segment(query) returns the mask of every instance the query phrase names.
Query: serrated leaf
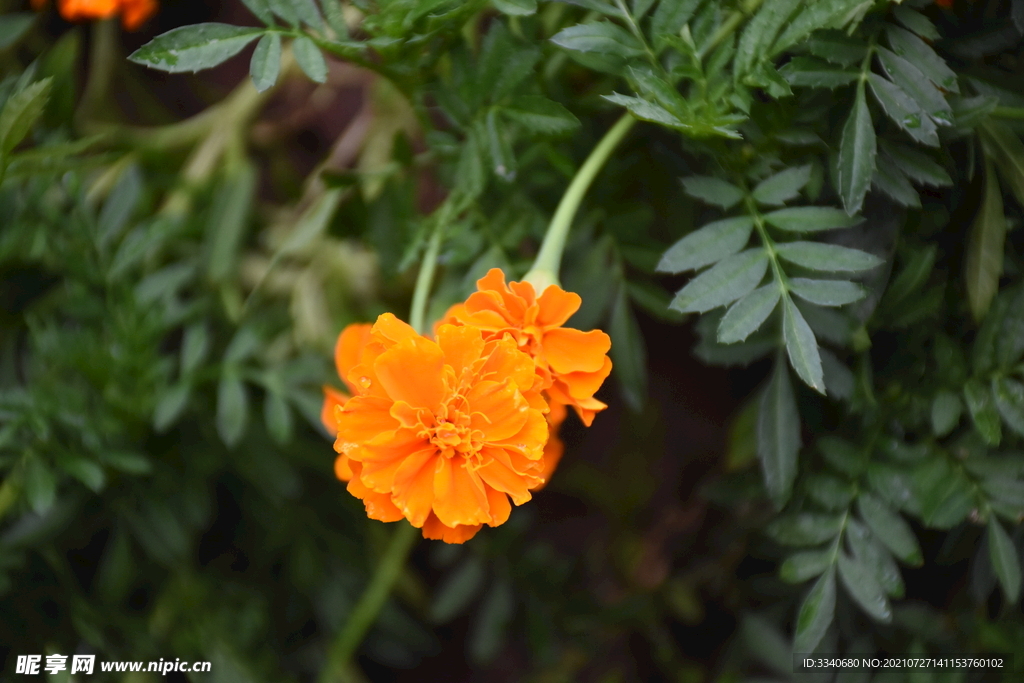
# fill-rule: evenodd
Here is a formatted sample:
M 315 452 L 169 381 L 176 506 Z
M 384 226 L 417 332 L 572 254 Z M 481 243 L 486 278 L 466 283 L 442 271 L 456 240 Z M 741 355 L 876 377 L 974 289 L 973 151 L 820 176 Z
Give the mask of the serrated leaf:
M 915 65 L 891 51 L 881 47 L 876 47 L 876 53 L 884 70 L 891 80 L 903 90 L 925 112 L 939 125 L 951 125 L 953 121 L 952 109 L 942 94 Z
M 52 76 L 27 86 L 7 99 L 0 111 L 0 151 L 5 165 L 12 150 L 23 140 L 42 113 L 49 96 L 52 84 Z
M 217 431 L 225 445 L 232 448 L 238 444 L 244 434 L 248 417 L 248 396 L 243 380 L 228 372 L 221 378 L 218 389 L 216 416 Z
M 892 144 L 881 140 L 880 147 L 887 157 L 891 158 L 898 168 L 909 177 L 919 183 L 936 187 L 949 186 L 953 184 L 952 180 L 946 171 L 929 156 L 918 151 L 902 145 Z
M 934 41 L 940 39 L 940 34 L 934 25 L 929 19 L 919 12 L 903 4 L 893 7 L 893 13 L 897 20 L 906 27 L 923 38 Z
M 835 565 L 830 565 L 807 594 L 798 612 L 793 648 L 793 653 L 810 654 L 815 650 L 834 619 L 836 596 Z
M 1009 536 L 995 517 L 991 516 L 988 522 L 988 534 L 989 556 L 994 570 L 998 578 L 1008 602 L 1015 605 L 1020 596 L 1021 584 L 1021 571 L 1018 551 Z
M 750 216 L 739 216 L 710 223 L 684 237 L 667 250 L 656 268 L 658 272 L 678 273 L 696 269 L 716 262 L 741 250 L 748 243 L 754 222 Z
M 807 185 L 810 178 L 811 166 L 807 165 L 804 166 L 786 169 L 760 182 L 754 189 L 752 193 L 753 198 L 760 204 L 773 205 L 778 206 L 797 196 L 802 188 Z
M 691 127 L 677 116 L 660 105 L 638 97 L 621 95 L 616 92 L 611 95 L 604 95 L 604 99 L 627 108 L 633 115 L 642 120 L 660 124 L 672 128 L 682 130 L 687 130 Z
M 651 18 L 650 27 L 651 33 L 657 40 L 661 35 L 676 36 L 683 27 L 691 18 L 702 0 L 661 0 Z
M 501 108 L 502 114 L 522 125 L 531 132 L 550 135 L 555 135 L 567 133 L 579 127 L 580 122 L 571 112 L 558 103 L 543 97 L 535 96 L 519 96 Z
M 842 28 L 851 22 L 856 21 L 871 6 L 871 2 L 863 0 L 833 0 L 829 2 L 820 2 L 810 3 L 790 21 L 774 44 L 769 54 L 776 55 L 798 43 L 820 29 L 831 28 L 835 29 Z
M 250 75 L 257 91 L 262 92 L 273 86 L 276 82 L 280 72 L 281 50 L 281 41 L 280 34 L 276 32 L 264 34 L 257 44 L 250 61 Z
M 857 72 L 835 67 L 825 61 L 813 58 L 797 56 L 793 58 L 778 71 L 791 86 L 834 89 L 854 82 L 860 76 Z
M 327 79 L 327 65 L 322 53 L 312 40 L 305 36 L 299 36 L 292 42 L 292 50 L 297 63 L 305 74 L 313 81 L 317 83 L 324 83 Z
M 931 421 L 933 433 L 939 438 L 947 435 L 958 425 L 963 409 L 963 405 L 959 397 L 953 392 L 946 390 L 942 390 L 935 395 L 931 409 Z
M 273 25 L 273 14 L 267 0 L 242 0 L 243 4 L 261 21 L 268 26 Z
M 891 622 L 892 612 L 889 601 L 875 576 L 873 568 L 868 566 L 858 558 L 854 558 L 840 551 L 838 561 L 839 575 L 848 593 L 861 608 L 869 615 L 878 621 L 885 623 Z
M 901 205 L 906 207 L 921 208 L 920 195 L 907 178 L 891 160 L 883 155 L 876 158 L 876 171 L 872 180 L 873 188 L 882 192 Z
M 757 434 L 757 449 L 766 488 L 777 509 L 781 509 L 790 496 L 797 469 L 797 457 L 800 446 L 800 418 L 787 367 L 784 363 L 777 360 L 770 380 L 762 396 L 758 415 Z
M 537 10 L 537 0 L 492 0 L 492 3 L 497 10 L 509 16 L 529 16 L 535 14 Z
M 866 100 L 863 83 L 859 83 L 854 104 L 843 128 L 838 159 L 838 190 L 847 213 L 851 215 L 859 212 L 875 171 L 876 137 Z
M 755 248 L 727 257 L 705 272 L 699 275 L 678 292 L 670 305 L 673 309 L 683 313 L 694 312 L 704 312 L 730 303 L 749 293 L 761 282 L 768 267 L 768 256 L 763 248 Z
M 867 291 L 860 285 L 849 281 L 833 280 L 817 280 L 801 278 L 790 278 L 788 282 L 790 291 L 805 300 L 821 306 L 842 306 L 862 299 Z
M 738 79 L 750 72 L 754 64 L 765 57 L 772 43 L 787 20 L 801 4 L 802 0 L 775 0 L 763 4 L 749 21 L 740 36 L 734 59 L 734 72 Z
M 824 395 L 825 390 L 822 367 L 816 337 L 805 319 L 790 297 L 786 296 L 783 299 L 783 325 L 784 339 L 790 363 L 804 382 Z
M 781 258 L 791 263 L 813 270 L 825 272 L 859 272 L 869 270 L 880 265 L 883 261 L 875 256 L 866 252 L 837 245 L 803 241 L 776 244 L 776 251 Z
M 994 404 L 994 398 L 989 388 L 976 379 L 971 379 L 965 383 L 963 391 L 966 403 L 976 429 L 988 444 L 996 446 L 1001 442 L 1001 428 L 1000 417 Z
M 643 55 L 643 49 L 635 37 L 623 28 L 607 20 L 597 22 L 580 24 L 566 28 L 549 39 L 564 49 L 586 53 L 594 53 L 610 55 L 624 59 Z
M 217 23 L 203 23 L 174 29 L 157 37 L 131 54 L 128 59 L 133 62 L 168 72 L 194 72 L 215 66 L 234 56 L 254 40 L 264 34 L 264 29 L 240 27 Z
M 763 217 L 767 223 L 777 228 L 791 232 L 805 233 L 822 231 L 850 227 L 862 223 L 863 219 L 858 216 L 850 216 L 840 210 L 829 207 L 806 206 L 781 209 L 767 213 Z
M 876 99 L 888 117 L 916 140 L 923 144 L 938 148 L 939 140 L 936 125 L 914 100 L 897 85 L 874 73 L 868 73 L 868 82 Z
M 867 52 L 867 46 L 863 39 L 853 38 L 840 31 L 819 31 L 806 40 L 804 44 L 810 53 L 831 63 L 846 67 L 862 64 Z
M 487 141 L 487 147 L 491 161 L 491 169 L 497 176 L 506 182 L 514 182 L 517 172 L 516 160 L 511 145 L 506 134 L 506 128 L 499 123 L 497 109 L 491 107 L 485 119 L 484 129 L 479 136 Z
M 867 568 L 872 570 L 875 578 L 886 595 L 893 598 L 902 598 L 905 594 L 905 586 L 898 565 L 890 552 L 880 544 L 872 533 L 856 519 L 849 519 L 847 523 L 846 538 L 853 557 Z
M 986 155 L 983 199 L 971 227 L 965 258 L 965 271 L 964 276 L 970 309 L 976 321 L 984 318 L 998 289 L 998 282 L 1002 272 L 1006 225 L 1001 192 L 992 161 Z
M 959 93 L 956 75 L 939 55 L 922 40 L 908 31 L 890 24 L 885 27 L 890 46 L 894 53 L 906 59 L 913 64 L 937 87 L 950 92 Z
M 897 557 L 911 566 L 920 566 L 923 561 L 923 556 L 916 537 L 902 516 L 892 510 L 883 502 L 869 493 L 862 493 L 858 499 L 858 510 L 861 517 L 881 543 Z
M 1019 435 L 1024 437 L 1024 385 L 1013 379 L 1002 377 L 992 378 L 991 387 L 997 409 L 1008 427 Z
M 779 573 L 782 580 L 788 583 L 798 584 L 820 575 L 833 565 L 833 552 L 828 550 L 820 551 L 802 551 L 789 556 L 781 565 Z
M 772 282 L 751 292 L 734 303 L 723 317 L 718 328 L 718 342 L 725 344 L 730 344 L 743 341 L 752 333 L 758 329 L 775 309 L 781 294 L 779 287 L 776 283 Z
M 743 199 L 744 193 L 739 187 L 720 179 L 707 176 L 690 176 L 681 180 L 687 194 L 710 204 L 726 209 L 733 207 Z

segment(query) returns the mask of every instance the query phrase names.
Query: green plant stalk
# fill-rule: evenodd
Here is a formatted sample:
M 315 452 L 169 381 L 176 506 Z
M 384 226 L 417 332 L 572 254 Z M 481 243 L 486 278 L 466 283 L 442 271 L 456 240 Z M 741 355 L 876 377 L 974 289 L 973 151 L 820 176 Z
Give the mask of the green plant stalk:
M 551 284 L 559 284 L 558 273 L 568 234 L 577 210 L 592 182 L 619 143 L 637 121 L 631 114 L 625 113 L 603 137 L 577 172 L 562 198 L 550 223 L 538 254 L 532 268 L 522 280 L 532 283 L 537 291 L 541 291 Z
M 405 566 L 406 559 L 420 533 L 418 529 L 405 522 L 400 521 L 370 581 L 343 627 L 338 633 L 330 647 L 325 665 L 319 677 L 319 683 L 336 683 L 353 680 L 353 674 L 349 672 L 350 660 L 379 613 Z
M 78 126 L 89 119 L 102 102 L 106 100 L 118 61 L 117 50 L 119 34 L 117 19 L 107 19 L 93 23 L 92 30 L 88 78 L 75 117 Z
M 447 213 L 443 209 L 441 219 L 434 228 L 422 261 L 414 291 L 410 314 L 410 325 L 419 333 L 423 335 L 426 331 L 426 312 L 429 295 L 436 268 L 438 255 L 442 241 L 443 223 Z

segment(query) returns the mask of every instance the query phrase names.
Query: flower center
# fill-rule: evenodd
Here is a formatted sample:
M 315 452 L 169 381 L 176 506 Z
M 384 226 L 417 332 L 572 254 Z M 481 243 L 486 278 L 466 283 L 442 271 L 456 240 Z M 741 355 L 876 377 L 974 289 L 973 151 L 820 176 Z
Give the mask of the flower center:
M 452 457 L 456 452 L 468 456 L 477 453 L 482 445 L 483 433 L 479 430 L 473 430 L 465 399 L 460 395 L 455 395 L 446 404 L 438 416 L 435 425 L 430 431 L 429 439 L 445 457 Z

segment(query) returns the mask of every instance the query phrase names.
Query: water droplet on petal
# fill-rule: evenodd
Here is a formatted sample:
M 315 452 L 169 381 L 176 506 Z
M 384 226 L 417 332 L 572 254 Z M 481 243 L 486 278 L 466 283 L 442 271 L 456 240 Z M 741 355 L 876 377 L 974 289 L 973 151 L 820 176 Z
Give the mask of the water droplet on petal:
M 361 387 L 365 389 L 370 387 L 372 383 L 369 377 L 364 376 L 359 378 L 358 382 Z

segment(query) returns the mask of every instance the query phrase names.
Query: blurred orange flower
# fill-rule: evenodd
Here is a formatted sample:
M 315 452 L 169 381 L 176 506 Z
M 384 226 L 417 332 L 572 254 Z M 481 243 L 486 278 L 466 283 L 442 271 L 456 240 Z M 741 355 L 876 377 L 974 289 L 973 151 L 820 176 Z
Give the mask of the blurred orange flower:
M 580 296 L 554 285 L 547 287 L 538 298 L 532 284 L 525 282 L 512 282 L 506 285 L 504 273 L 495 267 L 476 283 L 478 290 L 463 303 L 451 307 L 441 322 L 476 327 L 482 330 L 487 341 L 510 335 L 521 349 L 533 358 L 552 406 L 558 404 L 571 405 L 585 425 L 590 426 L 596 413 L 608 406 L 593 397 L 611 371 L 612 363 L 607 354 L 611 345 L 609 335 L 599 330 L 586 332 L 562 326 L 580 308 Z
M 530 490 L 542 485 L 543 457 L 548 438 L 547 405 L 541 394 L 532 358 L 518 349 L 514 339 L 485 339 L 480 329 L 441 324 L 435 342 L 425 338 L 391 314 L 383 314 L 374 325 L 350 325 L 338 338 L 335 356 L 337 369 L 354 396 L 325 387 L 324 426 L 337 435 L 335 473 L 348 483 L 348 491 L 363 500 L 370 518 L 394 522 L 404 517 L 427 537 L 458 544 L 472 537 L 485 524 L 496 527 L 507 520 L 511 510 L 509 496 L 517 506 L 531 499 Z
M 157 0 L 58 0 L 58 6 L 61 16 L 68 21 L 103 20 L 120 14 L 122 25 L 127 30 L 132 31 L 138 28 L 155 13 L 158 7 Z M 43 9 L 47 0 L 31 0 L 32 7 L 37 10 Z

